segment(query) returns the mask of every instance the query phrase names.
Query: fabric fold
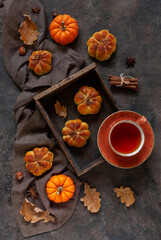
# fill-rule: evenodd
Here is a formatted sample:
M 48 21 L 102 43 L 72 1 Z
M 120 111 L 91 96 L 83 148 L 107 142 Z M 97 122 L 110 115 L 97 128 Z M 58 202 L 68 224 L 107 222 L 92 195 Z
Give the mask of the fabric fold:
M 17 126 L 17 130 L 13 148 L 13 153 L 12 158 L 14 162 L 14 171 L 12 189 L 12 205 L 22 233 L 24 237 L 26 237 L 60 228 L 73 214 L 78 198 L 81 183 L 77 177 L 75 176 L 72 168 L 64 154 L 60 148 L 55 138 L 52 134 L 40 112 L 37 108 L 33 99 L 34 96 L 42 91 L 55 84 L 72 74 L 78 71 L 84 64 L 84 60 L 72 49 L 66 46 L 60 46 L 46 39 L 45 36 L 46 25 L 44 8 L 40 2 L 36 0 L 13 0 L 7 13 L 6 19 L 3 25 L 2 34 L 2 52 L 5 65 L 8 72 L 12 79 L 22 92 L 17 99 L 14 109 L 15 117 Z M 73 198 L 66 203 L 57 205 L 49 201 L 45 192 L 45 186 L 47 181 L 53 174 L 66 174 L 72 178 L 76 186 L 76 191 Z M 44 146 L 48 147 L 54 154 L 53 168 L 40 177 L 36 177 L 26 171 L 24 157 L 27 151 L 31 150 L 35 147 L 41 147 Z M 36 224 L 26 223 L 24 219 L 20 214 L 20 210 L 27 191 L 31 186 L 35 186 L 38 193 L 38 199 L 29 199 L 36 205 L 44 210 L 45 209 L 55 216 L 56 219 L 54 223 L 49 222 L 44 224 L 43 220 Z M 38 50 L 49 50 L 52 54 L 52 69 L 50 73 L 39 77 L 28 68 L 28 60 L 32 52 Z M 32 46 L 27 46 L 20 40 L 20 36 L 18 30 L 21 23 L 24 19 L 23 12 L 28 12 L 38 27 L 40 34 L 37 40 Z M 21 171 L 25 178 L 20 182 L 16 181 L 15 174 L 17 171 Z M 26 56 L 21 56 L 17 53 L 20 46 L 26 46 Z M 40 8 L 40 14 L 36 15 L 31 14 L 34 7 Z

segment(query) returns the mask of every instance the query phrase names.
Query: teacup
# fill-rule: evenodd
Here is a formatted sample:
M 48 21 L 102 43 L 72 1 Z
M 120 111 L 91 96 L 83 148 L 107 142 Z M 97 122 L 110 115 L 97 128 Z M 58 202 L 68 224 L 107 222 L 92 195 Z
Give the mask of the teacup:
M 108 138 L 109 144 L 111 148 L 117 155 L 125 157 L 130 157 L 136 155 L 142 148 L 144 144 L 145 138 L 144 133 L 141 127 L 141 125 L 145 123 L 147 121 L 145 117 L 143 116 L 136 121 L 126 120 L 121 120 L 114 124 L 110 129 Z

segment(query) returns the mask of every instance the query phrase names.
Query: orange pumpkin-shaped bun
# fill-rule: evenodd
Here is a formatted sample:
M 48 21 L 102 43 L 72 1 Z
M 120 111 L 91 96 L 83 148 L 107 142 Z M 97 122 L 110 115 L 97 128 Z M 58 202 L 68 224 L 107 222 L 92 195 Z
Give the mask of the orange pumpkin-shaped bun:
M 103 61 L 109 59 L 114 51 L 116 50 L 116 38 L 111 34 L 110 34 L 108 30 L 102 30 L 99 32 L 94 33 L 92 37 L 87 41 L 88 51 L 88 52 L 90 56 L 95 58 L 100 61 Z
M 52 55 L 49 51 L 43 50 L 45 51 L 40 50 L 38 51 L 36 51 L 32 52 L 32 54 L 29 59 L 29 68 L 35 72 L 35 74 L 39 75 L 40 76 L 44 74 L 46 74 L 50 72 L 51 71 L 51 67 Z
M 53 160 L 54 159 L 54 155 L 53 153 L 49 151 L 47 147 L 37 148 L 39 147 L 37 147 L 32 150 L 33 151 L 28 151 L 25 156 L 24 158 L 26 163 L 26 169 L 31 173 L 36 176 L 40 176 L 41 175 L 48 170 L 51 169 Z
M 78 91 L 76 94 L 74 98 L 74 102 L 78 105 L 77 108 L 78 112 L 83 115 L 92 114 L 96 114 L 100 111 L 102 100 L 102 99 L 99 93 L 95 88 L 86 86 L 82 86 Z
M 88 124 L 84 122 L 83 122 L 79 119 L 75 119 L 77 120 L 70 120 L 65 123 L 65 127 L 62 130 L 63 136 L 63 140 L 70 146 L 81 147 L 85 145 L 87 140 L 90 136 L 90 131 L 88 129 Z
M 65 175 L 59 174 L 61 175 L 55 175 L 50 178 L 46 185 L 46 189 L 47 195 L 50 200 L 55 202 L 56 203 L 66 202 L 67 201 L 73 197 L 75 190 L 75 186 L 73 180 L 69 177 Z
M 58 43 L 62 45 L 66 45 L 74 41 L 78 34 L 78 28 L 77 21 L 69 15 L 65 15 L 67 14 L 63 15 L 59 15 L 55 18 L 54 18 L 49 27 L 49 31 L 52 38 L 53 39 Z

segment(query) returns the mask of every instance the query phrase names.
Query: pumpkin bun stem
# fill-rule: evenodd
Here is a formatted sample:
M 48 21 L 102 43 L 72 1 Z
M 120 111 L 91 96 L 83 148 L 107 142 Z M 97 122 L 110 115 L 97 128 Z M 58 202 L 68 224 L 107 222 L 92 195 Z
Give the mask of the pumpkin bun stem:
M 61 30 L 64 31 L 66 30 L 66 26 L 64 25 L 64 21 L 62 21 L 61 26 Z
M 63 191 L 63 187 L 58 187 L 57 194 L 61 194 L 59 193 Z

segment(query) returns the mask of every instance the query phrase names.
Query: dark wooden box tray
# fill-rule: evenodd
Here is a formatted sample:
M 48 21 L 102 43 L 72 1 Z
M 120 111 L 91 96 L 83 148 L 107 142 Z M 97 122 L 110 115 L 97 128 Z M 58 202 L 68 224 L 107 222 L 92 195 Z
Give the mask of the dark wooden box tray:
M 109 115 L 118 110 L 119 110 L 112 97 L 108 89 L 102 80 L 96 68 L 96 64 L 93 63 L 55 85 L 42 92 L 34 97 L 36 103 L 52 131 L 59 143 L 66 156 L 74 168 L 78 176 L 79 176 L 86 172 L 103 161 L 97 145 L 97 133 L 100 125 L 105 118 Z M 102 98 L 102 104 L 101 109 L 99 113 L 95 115 L 90 115 L 84 116 L 79 114 L 76 104 L 74 102 L 74 97 L 79 88 L 84 85 L 91 86 L 98 90 Z M 87 141 L 86 145 L 81 148 L 77 148 L 68 146 L 62 139 L 62 130 L 67 120 L 78 119 L 78 118 L 87 123 L 88 123 L 91 136 Z M 67 116 L 65 119 L 58 116 L 55 112 L 54 105 L 58 99 L 62 105 L 63 103 L 67 108 Z

